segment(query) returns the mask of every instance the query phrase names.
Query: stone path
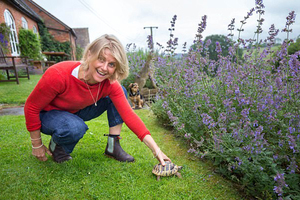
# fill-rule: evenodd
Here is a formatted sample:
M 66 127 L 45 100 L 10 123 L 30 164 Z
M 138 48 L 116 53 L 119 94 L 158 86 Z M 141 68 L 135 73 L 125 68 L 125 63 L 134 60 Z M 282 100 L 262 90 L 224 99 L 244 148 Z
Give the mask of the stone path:
M 12 107 L 6 108 L 2 108 L 0 104 L 0 116 L 7 115 L 24 115 L 24 106 Z M 144 105 L 143 109 L 149 109 L 149 106 L 148 105 Z
M 0 116 L 7 115 L 24 115 L 24 108 L 23 106 L 19 106 L 17 107 L 3 108 L 1 109 L 0 107 Z

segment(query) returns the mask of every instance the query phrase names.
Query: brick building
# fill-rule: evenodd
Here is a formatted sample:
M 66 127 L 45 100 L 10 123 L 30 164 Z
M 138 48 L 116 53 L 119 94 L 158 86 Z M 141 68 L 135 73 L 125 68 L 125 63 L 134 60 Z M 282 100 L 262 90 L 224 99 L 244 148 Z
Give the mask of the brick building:
M 18 33 L 21 27 L 22 28 L 29 29 L 33 30 L 34 33 L 38 33 L 38 22 L 42 22 L 42 21 L 41 17 L 34 12 L 30 7 L 21 0 L 0 0 L 0 23 L 6 23 L 10 28 L 12 34 L 10 36 L 11 55 L 15 56 L 19 56 L 20 52 L 18 48 Z
M 74 30 L 77 36 L 76 44 L 80 47 L 84 49 L 85 49 L 86 46 L 90 43 L 89 34 L 88 28 L 74 28 Z
M 33 1 L 31 0 L 21 0 L 23 1 L 36 13 L 42 18 L 46 27 L 51 35 L 54 36 L 54 39 L 60 42 L 70 42 L 72 51 L 69 59 L 76 60 L 76 35 L 73 29 L 68 26 L 51 14 Z

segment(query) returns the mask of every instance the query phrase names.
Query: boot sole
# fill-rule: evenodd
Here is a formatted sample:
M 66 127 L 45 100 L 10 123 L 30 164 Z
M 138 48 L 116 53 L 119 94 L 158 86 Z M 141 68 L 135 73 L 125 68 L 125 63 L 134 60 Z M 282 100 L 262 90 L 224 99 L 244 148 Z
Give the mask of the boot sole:
M 135 162 L 135 158 L 133 161 L 122 161 L 118 160 L 114 157 L 105 153 L 103 153 L 105 156 L 111 158 L 120 162 L 124 162 L 133 163 Z

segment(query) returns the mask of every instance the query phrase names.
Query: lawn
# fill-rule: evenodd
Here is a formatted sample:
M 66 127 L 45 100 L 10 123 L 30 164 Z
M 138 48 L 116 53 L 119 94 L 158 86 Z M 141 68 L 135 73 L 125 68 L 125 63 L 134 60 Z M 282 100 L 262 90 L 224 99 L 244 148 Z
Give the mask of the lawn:
M 30 75 L 30 80 L 23 78 L 19 78 L 20 83 L 19 85 L 14 82 L 1 82 L 0 85 L 0 104 L 8 104 L 19 105 L 24 104 L 28 96 L 41 77 L 43 75 Z
M 122 163 L 106 157 L 103 153 L 105 149 L 107 137 L 103 136 L 108 130 L 106 115 L 102 115 L 98 118 L 87 122 L 89 129 L 83 138 L 78 144 L 72 154 L 73 160 L 59 165 L 50 159 L 45 162 L 41 162 L 31 155 L 31 147 L 29 135 L 26 129 L 24 116 L 0 116 L 0 199 L 126 199 L 227 199 L 243 199 L 233 184 L 213 172 L 210 163 L 201 162 L 187 153 L 187 147 L 184 141 L 175 137 L 170 131 L 161 126 L 150 110 L 144 109 L 136 111 L 149 129 L 153 137 L 164 152 L 177 164 L 184 166 L 181 171 L 182 179 L 175 177 L 162 177 L 160 181 L 156 181 L 156 177 L 151 172 L 154 165 L 158 163 L 148 148 L 124 125 L 122 131 L 121 146 L 137 160 L 133 163 Z M 13 83 L 0 84 L 1 103 L 10 103 L 3 100 L 2 94 L 7 94 L 6 99 L 13 99 L 10 94 L 17 96 L 21 99 L 27 99 L 23 95 L 30 93 L 39 76 L 32 76 L 31 80 L 22 81 L 19 86 Z M 49 144 L 50 136 L 42 135 L 44 144 Z M 27 92 L 17 92 L 14 88 L 24 89 L 25 85 L 32 88 L 26 88 Z M 23 102 L 21 101 L 12 101 L 15 105 Z M 5 93 L 6 88 L 14 91 Z

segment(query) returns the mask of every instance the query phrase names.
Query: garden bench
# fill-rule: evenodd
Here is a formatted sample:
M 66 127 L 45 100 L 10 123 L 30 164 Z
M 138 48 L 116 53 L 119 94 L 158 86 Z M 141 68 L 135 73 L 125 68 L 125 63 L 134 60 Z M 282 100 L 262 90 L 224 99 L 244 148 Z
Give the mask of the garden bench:
M 17 82 L 15 83 L 19 84 L 19 78 L 28 78 L 28 80 L 30 79 L 29 72 L 29 68 L 28 70 L 29 64 L 28 60 L 26 57 L 10 56 L 5 56 L 0 46 L 0 70 L 5 70 L 6 72 L 7 80 L 1 80 L 0 78 L 0 82 Z M 25 69 L 25 75 L 18 75 L 18 70 L 21 69 Z M 9 72 L 10 71 L 11 71 L 15 74 L 14 75 L 10 75 Z
M 148 104 L 146 105 L 151 106 L 151 104 L 155 102 L 156 96 L 158 91 L 159 90 L 155 89 L 142 88 L 140 92 L 141 96 L 142 95 L 145 102 L 145 104 Z

